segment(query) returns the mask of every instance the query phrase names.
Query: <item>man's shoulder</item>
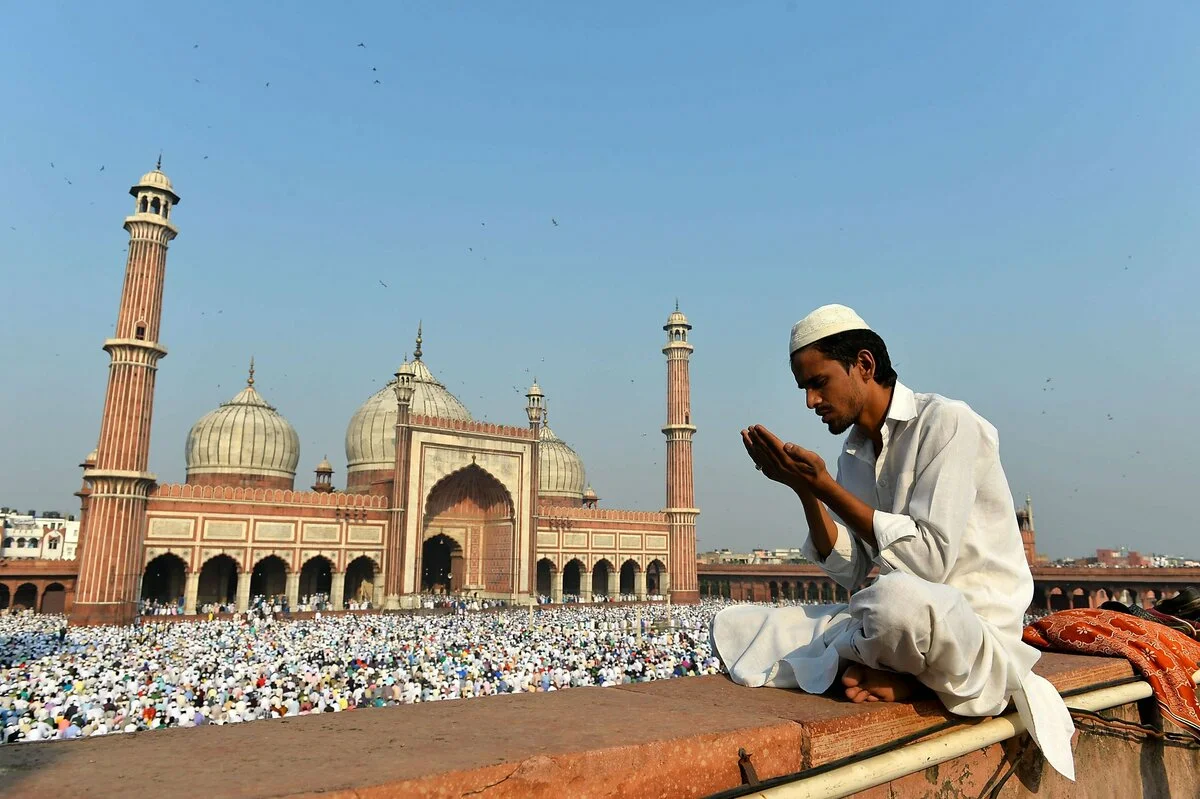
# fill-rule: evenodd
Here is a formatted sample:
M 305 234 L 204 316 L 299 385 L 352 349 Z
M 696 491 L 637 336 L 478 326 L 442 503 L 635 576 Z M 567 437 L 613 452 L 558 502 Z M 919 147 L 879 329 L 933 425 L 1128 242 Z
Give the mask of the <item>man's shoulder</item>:
M 964 401 L 951 398 L 935 393 L 914 393 L 914 402 L 916 409 L 916 419 L 920 427 L 928 430 L 943 429 L 951 433 L 958 431 L 974 431 L 995 442 L 998 437 L 995 427 Z

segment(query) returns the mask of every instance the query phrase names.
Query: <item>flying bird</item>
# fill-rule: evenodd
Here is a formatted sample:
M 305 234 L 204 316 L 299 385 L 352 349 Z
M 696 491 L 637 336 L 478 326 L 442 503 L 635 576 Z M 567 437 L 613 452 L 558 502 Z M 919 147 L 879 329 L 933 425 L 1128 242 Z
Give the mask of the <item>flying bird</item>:
M 556 228 L 558 225 L 558 221 L 557 223 L 556 219 L 552 218 L 552 223 Z
M 374 82 L 374 84 L 379 85 L 381 84 L 381 81 L 379 79 L 375 79 Z
M 364 48 L 365 50 L 366 46 L 365 43 L 361 42 L 357 44 L 357 47 Z
M 198 43 L 196 44 L 194 44 L 193 49 L 198 49 L 199 45 Z
M 203 160 L 207 160 L 209 157 L 210 156 L 207 155 L 203 156 Z
M 385 288 L 388 288 L 388 284 L 387 284 L 383 281 L 381 279 L 377 281 Z
M 103 164 L 98 171 L 102 172 L 105 170 L 105 166 Z
M 50 164 L 51 168 L 55 168 L 55 166 L 54 162 L 50 162 Z
M 266 82 L 265 87 L 268 87 L 269 89 L 270 83 L 271 82 Z

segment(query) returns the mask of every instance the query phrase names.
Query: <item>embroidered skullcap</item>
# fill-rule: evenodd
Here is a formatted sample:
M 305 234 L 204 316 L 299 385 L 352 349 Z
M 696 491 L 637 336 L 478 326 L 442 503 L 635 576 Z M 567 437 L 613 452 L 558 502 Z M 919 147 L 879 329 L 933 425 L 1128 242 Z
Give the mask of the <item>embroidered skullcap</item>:
M 789 355 L 819 340 L 838 333 L 854 330 L 870 330 L 869 325 L 851 308 L 838 304 L 829 304 L 816 309 L 795 324 L 791 331 Z

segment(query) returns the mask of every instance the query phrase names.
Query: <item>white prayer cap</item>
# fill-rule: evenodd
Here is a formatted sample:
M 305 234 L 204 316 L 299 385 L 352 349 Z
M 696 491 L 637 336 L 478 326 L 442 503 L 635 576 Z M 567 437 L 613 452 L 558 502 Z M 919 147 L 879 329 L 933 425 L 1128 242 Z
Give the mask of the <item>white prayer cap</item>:
M 869 325 L 851 308 L 838 304 L 829 304 L 816 309 L 793 326 L 791 332 L 789 356 L 802 348 L 819 340 L 835 334 L 852 330 L 870 330 Z

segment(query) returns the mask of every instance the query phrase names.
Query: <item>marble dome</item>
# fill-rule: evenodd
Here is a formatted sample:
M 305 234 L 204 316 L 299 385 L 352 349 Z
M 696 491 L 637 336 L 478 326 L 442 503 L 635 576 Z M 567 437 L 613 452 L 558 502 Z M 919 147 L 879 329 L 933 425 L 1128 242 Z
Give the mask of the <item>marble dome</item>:
M 225 474 L 247 476 L 294 478 L 300 454 L 299 437 L 290 423 L 254 389 L 252 375 L 246 387 L 233 398 L 197 421 L 188 434 L 185 453 L 188 481 L 201 474 Z
M 541 428 L 539 444 L 539 472 L 538 477 L 539 495 L 546 497 L 564 497 L 583 501 L 585 492 L 586 478 L 583 462 L 576 452 L 553 432 L 546 420 Z
M 397 411 L 397 401 L 394 391 L 396 380 L 392 379 L 388 384 L 367 399 L 352 416 L 346 432 L 345 444 L 348 472 L 393 468 L 395 463 L 395 430 Z M 472 416 L 463 403 L 435 378 L 424 362 L 418 359 L 408 363 L 414 374 L 414 393 L 411 405 L 411 413 L 453 420 L 472 421 Z

